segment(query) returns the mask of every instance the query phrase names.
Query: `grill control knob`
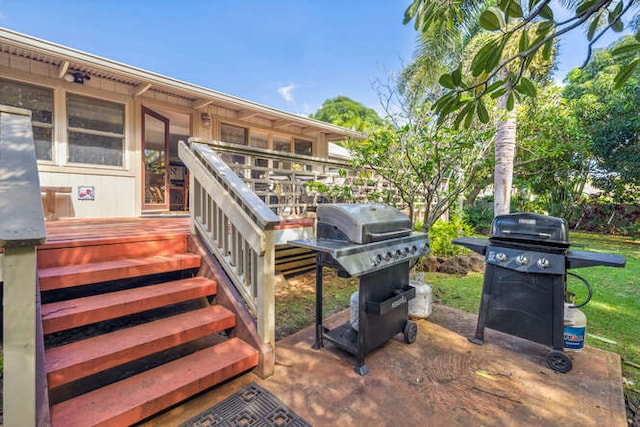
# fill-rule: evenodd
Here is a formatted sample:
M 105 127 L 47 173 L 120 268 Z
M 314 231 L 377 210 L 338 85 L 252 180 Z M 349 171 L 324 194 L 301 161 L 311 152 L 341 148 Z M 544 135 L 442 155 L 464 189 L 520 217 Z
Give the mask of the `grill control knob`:
M 413 254 L 417 252 L 417 247 L 414 245 L 412 245 L 410 249 L 410 252 Z
M 516 262 L 520 265 L 526 265 L 528 262 L 528 260 L 526 256 L 522 255 L 518 255 L 516 258 Z
M 402 251 L 399 249 L 397 249 L 394 254 L 394 258 L 398 259 L 399 258 L 402 256 Z
M 507 256 L 506 254 L 502 252 L 498 252 L 495 256 L 496 260 L 500 262 L 504 262 L 507 260 Z
M 406 246 L 403 250 L 403 254 L 404 256 L 408 256 L 410 253 L 410 249 L 407 247 Z
M 385 252 L 384 259 L 385 261 L 389 261 L 392 257 L 392 253 L 391 252 L 387 252 L 386 254 Z
M 538 267 L 543 268 L 541 269 L 546 269 L 550 267 L 550 263 L 548 259 L 544 258 L 540 258 L 537 262 Z

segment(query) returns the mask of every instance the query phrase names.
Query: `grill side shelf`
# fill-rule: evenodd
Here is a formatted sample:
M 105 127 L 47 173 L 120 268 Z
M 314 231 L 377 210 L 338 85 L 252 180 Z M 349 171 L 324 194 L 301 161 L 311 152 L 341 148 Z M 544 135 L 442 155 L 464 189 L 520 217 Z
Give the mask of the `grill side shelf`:
M 477 238 L 469 237 L 462 237 L 460 238 L 456 238 L 452 240 L 452 243 L 466 247 L 481 255 L 485 255 L 487 248 L 491 243 L 486 239 Z
M 618 255 L 586 251 L 568 250 L 566 254 L 567 269 L 597 266 L 624 267 L 626 263 L 626 259 Z

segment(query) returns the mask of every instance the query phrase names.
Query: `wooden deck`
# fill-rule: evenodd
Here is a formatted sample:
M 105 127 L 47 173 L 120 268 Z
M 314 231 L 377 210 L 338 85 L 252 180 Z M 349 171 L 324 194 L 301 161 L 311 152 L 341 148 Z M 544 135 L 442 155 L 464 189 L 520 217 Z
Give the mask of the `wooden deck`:
M 146 235 L 162 235 L 185 234 L 190 233 L 190 217 L 178 217 L 123 218 L 87 219 L 64 219 L 46 222 L 46 228 L 47 236 L 44 245 L 48 247 L 60 245 L 81 245 L 91 240 L 99 240 L 112 239 L 121 241 Z

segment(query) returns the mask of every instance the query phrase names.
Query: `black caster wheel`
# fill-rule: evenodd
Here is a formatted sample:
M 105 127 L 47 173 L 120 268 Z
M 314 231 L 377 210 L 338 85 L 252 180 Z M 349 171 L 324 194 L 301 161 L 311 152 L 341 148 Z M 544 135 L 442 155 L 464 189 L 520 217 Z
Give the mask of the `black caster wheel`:
M 548 366 L 555 371 L 562 373 L 568 373 L 572 368 L 572 362 L 570 358 L 563 352 L 558 350 L 553 350 L 548 353 L 546 361 Z
M 417 332 L 418 332 L 416 323 L 408 320 L 405 324 L 403 331 L 404 337 L 404 339 L 407 344 L 411 344 L 414 343 L 417 337 Z

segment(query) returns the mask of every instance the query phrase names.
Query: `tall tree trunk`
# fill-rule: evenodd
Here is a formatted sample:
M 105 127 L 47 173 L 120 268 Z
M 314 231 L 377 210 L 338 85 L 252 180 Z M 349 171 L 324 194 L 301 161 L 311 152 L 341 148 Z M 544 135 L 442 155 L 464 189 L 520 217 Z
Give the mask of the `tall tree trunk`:
M 510 111 L 506 110 L 507 100 L 511 91 L 509 90 L 499 99 L 499 107 L 504 113 L 497 126 L 495 145 L 495 162 L 494 185 L 494 215 L 506 214 L 510 212 L 510 204 L 511 190 L 513 178 L 513 167 L 515 155 L 516 135 L 516 113 L 515 108 Z

